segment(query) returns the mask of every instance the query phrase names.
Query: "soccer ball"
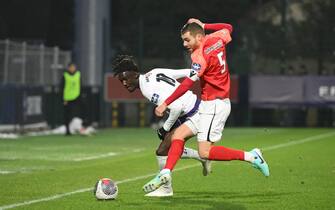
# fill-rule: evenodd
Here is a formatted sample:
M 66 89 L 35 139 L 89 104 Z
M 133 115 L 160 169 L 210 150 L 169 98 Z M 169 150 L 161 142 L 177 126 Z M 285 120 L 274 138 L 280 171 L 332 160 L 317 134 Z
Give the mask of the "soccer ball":
M 118 194 L 118 188 L 115 182 L 114 183 L 111 179 L 105 178 L 101 178 L 103 179 L 98 180 L 96 184 L 94 189 L 94 193 L 95 197 L 99 200 L 105 200 L 116 199 Z

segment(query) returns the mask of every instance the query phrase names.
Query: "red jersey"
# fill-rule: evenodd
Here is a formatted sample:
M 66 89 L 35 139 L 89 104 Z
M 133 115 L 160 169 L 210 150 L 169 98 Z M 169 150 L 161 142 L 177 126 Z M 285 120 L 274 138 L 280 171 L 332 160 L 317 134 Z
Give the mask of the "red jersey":
M 224 98 L 229 98 L 230 86 L 230 77 L 228 67 L 226 61 L 226 52 L 225 45 L 232 40 L 230 34 L 232 31 L 232 26 L 229 24 L 220 23 L 216 24 L 205 24 L 203 29 L 212 30 L 219 30 L 206 36 L 203 41 L 199 48 L 194 51 L 191 55 L 192 63 L 192 70 L 190 77 L 194 76 L 197 72 L 199 79 L 200 77 L 202 91 L 201 98 L 203 101 L 209 100 L 213 100 L 217 98 L 223 99 Z M 165 100 L 165 104 L 168 105 L 185 93 L 193 84 L 195 81 L 187 77 L 171 95 Z
M 198 76 L 200 77 L 200 81 L 202 90 L 201 97 L 202 100 L 213 100 L 217 98 L 229 98 L 230 86 L 230 77 L 228 67 L 226 60 L 226 52 L 225 45 L 231 41 L 230 31 L 227 29 L 222 29 L 218 31 L 207 35 L 206 35 L 200 47 L 191 54 L 192 64 L 192 69 L 198 72 Z

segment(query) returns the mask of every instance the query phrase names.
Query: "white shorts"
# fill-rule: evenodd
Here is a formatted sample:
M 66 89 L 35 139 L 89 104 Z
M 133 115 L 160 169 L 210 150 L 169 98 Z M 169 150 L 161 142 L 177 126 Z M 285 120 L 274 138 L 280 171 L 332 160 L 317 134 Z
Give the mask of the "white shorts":
M 192 130 L 193 134 L 197 136 L 198 141 L 203 141 L 216 142 L 220 140 L 221 138 L 225 123 L 230 113 L 231 109 L 230 99 L 217 99 L 210 101 L 201 101 L 198 113 L 189 118 L 190 119 L 184 123 Z

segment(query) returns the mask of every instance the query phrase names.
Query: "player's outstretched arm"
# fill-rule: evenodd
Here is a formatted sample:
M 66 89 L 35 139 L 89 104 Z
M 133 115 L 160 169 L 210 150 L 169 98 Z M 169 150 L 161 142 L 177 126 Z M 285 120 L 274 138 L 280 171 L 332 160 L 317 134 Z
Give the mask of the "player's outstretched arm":
M 195 81 L 188 77 L 186 77 L 183 81 L 173 93 L 165 100 L 165 104 L 168 105 L 170 104 L 187 92 L 192 86 L 194 82 Z
M 159 73 L 164 73 L 165 75 L 174 79 L 178 79 L 186 77 L 190 75 L 191 69 L 170 69 L 160 68 L 158 69 L 159 68 L 153 70 L 155 70 L 161 72 Z
M 195 80 L 190 79 L 192 78 L 186 77 L 183 81 L 178 87 L 161 105 L 157 106 L 155 110 L 155 114 L 160 117 L 163 116 L 164 113 L 167 108 L 167 106 L 173 102 L 188 91 L 192 86 Z
M 188 23 L 192 23 L 193 22 L 198 24 L 204 28 L 204 30 L 218 31 L 223 29 L 227 29 L 231 34 L 233 30 L 233 29 L 232 25 L 227 23 L 211 23 L 213 24 L 208 23 L 204 23 L 199 20 L 194 18 L 190 18 L 188 21 Z
M 201 21 L 198 19 L 194 18 L 190 18 L 187 22 L 188 23 L 196 23 L 202 27 L 203 29 L 205 24 Z
M 210 24 L 206 23 L 205 25 L 204 23 L 204 29 L 207 30 L 218 31 L 224 29 L 226 29 L 230 32 L 228 33 L 232 33 L 233 29 L 232 25 L 225 23 L 216 23 Z
M 173 103 L 168 107 L 170 111 L 168 117 L 161 128 L 157 130 L 158 137 L 162 140 L 164 140 L 166 135 L 169 133 L 172 127 L 176 122 L 178 119 L 178 118 L 182 112 L 182 105 L 176 101 L 176 103 Z
M 168 132 L 170 131 L 172 127 L 178 119 L 178 118 L 182 112 L 182 107 L 178 102 L 177 100 L 176 102 L 169 105 L 168 107 L 170 111 L 169 110 L 169 115 L 165 122 L 164 122 L 163 126 L 164 130 Z

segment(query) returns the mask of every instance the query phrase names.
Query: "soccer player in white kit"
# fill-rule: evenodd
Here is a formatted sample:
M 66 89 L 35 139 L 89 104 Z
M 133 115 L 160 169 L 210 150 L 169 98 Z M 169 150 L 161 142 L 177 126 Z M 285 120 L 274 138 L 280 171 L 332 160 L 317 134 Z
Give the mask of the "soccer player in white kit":
M 160 105 L 165 101 L 167 97 L 171 95 L 180 84 L 177 79 L 190 75 L 191 69 L 171 70 L 172 69 L 157 68 L 150 71 L 145 74 L 140 74 L 137 66 L 132 56 L 122 55 L 115 60 L 113 64 L 114 76 L 117 77 L 128 91 L 132 92 L 139 88 L 144 97 L 156 105 Z M 175 128 L 179 127 L 182 124 L 189 118 L 197 114 L 200 101 L 195 94 L 188 90 L 182 97 L 172 103 L 168 107 L 169 111 L 169 115 L 162 128 L 157 131 L 159 137 L 162 141 L 157 150 L 156 151 L 157 160 L 158 160 L 159 169 L 162 170 L 166 163 L 167 155 L 170 147 L 172 134 Z M 185 147 L 181 157 L 183 159 L 195 159 L 201 162 L 203 166 L 203 175 L 206 176 L 210 171 L 210 161 L 200 158 L 198 152 L 195 150 Z M 173 192 L 171 182 L 169 182 L 156 190 L 145 195 L 147 196 L 158 197 L 172 196 Z

